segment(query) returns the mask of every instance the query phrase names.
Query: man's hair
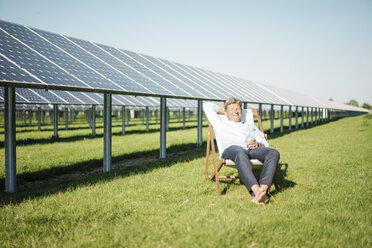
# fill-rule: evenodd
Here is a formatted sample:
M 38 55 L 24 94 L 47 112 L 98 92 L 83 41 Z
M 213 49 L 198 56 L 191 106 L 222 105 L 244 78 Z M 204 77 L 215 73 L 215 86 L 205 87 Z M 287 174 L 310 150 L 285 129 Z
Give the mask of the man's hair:
M 234 97 L 232 97 L 228 98 L 225 102 L 224 107 L 226 111 L 228 106 L 228 105 L 233 104 L 239 104 L 240 106 L 241 107 L 242 107 L 242 103 L 241 100 L 238 99 Z

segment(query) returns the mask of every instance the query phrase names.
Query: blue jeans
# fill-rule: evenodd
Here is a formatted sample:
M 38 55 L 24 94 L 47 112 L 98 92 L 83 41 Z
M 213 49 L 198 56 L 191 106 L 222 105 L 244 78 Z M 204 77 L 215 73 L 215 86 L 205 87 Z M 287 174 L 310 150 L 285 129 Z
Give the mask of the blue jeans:
M 280 157 L 280 155 L 278 151 L 274 149 L 265 147 L 258 147 L 254 149 L 247 150 L 241 147 L 236 145 L 232 145 L 224 150 L 222 154 L 222 158 L 231 160 L 235 162 L 241 180 L 246 187 L 248 191 L 252 193 L 251 188 L 255 183 L 259 185 L 263 184 L 271 186 Z M 263 168 L 258 182 L 253 173 L 251 165 L 248 159 L 257 159 L 263 163 Z

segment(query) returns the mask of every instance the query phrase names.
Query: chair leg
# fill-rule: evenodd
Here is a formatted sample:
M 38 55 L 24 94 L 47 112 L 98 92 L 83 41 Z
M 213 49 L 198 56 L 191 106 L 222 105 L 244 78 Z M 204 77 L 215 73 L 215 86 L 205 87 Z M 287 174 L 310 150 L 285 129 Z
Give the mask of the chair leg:
M 217 167 L 217 171 L 218 173 L 221 169 L 223 165 L 223 164 L 221 161 Z M 209 179 L 212 180 L 215 178 L 216 174 L 214 171 L 211 176 L 210 175 Z

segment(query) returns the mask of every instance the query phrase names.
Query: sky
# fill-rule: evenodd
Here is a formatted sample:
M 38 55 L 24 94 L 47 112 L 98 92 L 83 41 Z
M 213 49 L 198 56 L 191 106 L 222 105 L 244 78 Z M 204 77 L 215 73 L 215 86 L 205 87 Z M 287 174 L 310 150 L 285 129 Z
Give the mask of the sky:
M 152 0 L 116 0 L 0 0 L 0 19 L 74 37 L 166 59 L 255 81 L 259 83 L 303 93 L 313 96 L 345 103 L 354 98 L 361 105 L 365 102 L 372 105 L 372 0 L 255 0 L 213 0 Z

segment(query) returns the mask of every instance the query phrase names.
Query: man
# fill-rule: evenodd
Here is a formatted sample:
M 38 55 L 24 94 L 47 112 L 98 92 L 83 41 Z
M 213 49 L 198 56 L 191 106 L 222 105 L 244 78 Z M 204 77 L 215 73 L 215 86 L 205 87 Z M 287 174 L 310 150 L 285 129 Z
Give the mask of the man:
M 258 205 L 263 205 L 270 200 L 266 195 L 270 187 L 279 161 L 280 155 L 277 150 L 270 148 L 262 132 L 258 128 L 253 125 L 242 122 L 242 114 L 241 101 L 231 96 L 225 103 L 224 108 L 215 104 L 207 102 L 203 104 L 204 111 L 208 119 L 212 125 L 218 141 L 219 151 L 222 159 L 229 159 L 235 162 L 240 177 L 247 189 L 254 197 L 251 201 Z M 265 164 L 264 165 L 258 182 L 254 175 L 249 159 L 257 159 Z M 218 115 L 224 115 L 228 118 L 222 118 Z

